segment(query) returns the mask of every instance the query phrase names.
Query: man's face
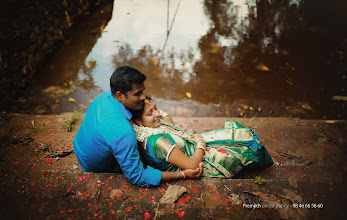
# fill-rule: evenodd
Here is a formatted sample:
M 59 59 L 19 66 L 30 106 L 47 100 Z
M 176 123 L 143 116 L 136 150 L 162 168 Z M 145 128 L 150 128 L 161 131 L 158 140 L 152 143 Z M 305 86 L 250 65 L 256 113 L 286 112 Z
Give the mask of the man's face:
M 126 108 L 135 110 L 139 110 L 143 108 L 144 106 L 144 101 L 146 97 L 145 97 L 144 93 L 145 87 L 143 83 L 139 84 L 133 84 L 132 86 L 132 90 L 127 93 L 127 97 L 124 96 L 122 101 L 121 102 Z

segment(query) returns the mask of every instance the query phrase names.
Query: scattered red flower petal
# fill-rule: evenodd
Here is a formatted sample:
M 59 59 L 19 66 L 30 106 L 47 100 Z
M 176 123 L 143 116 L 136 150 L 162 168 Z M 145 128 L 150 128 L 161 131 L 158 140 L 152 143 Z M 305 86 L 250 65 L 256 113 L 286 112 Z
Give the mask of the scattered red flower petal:
M 148 219 L 151 217 L 150 213 L 146 212 L 145 211 L 144 216 L 147 220 Z
M 181 198 L 179 199 L 178 199 L 177 203 L 180 204 L 185 204 L 185 201 Z
M 180 211 L 179 213 L 178 211 L 178 215 L 181 219 L 185 214 L 184 211 Z

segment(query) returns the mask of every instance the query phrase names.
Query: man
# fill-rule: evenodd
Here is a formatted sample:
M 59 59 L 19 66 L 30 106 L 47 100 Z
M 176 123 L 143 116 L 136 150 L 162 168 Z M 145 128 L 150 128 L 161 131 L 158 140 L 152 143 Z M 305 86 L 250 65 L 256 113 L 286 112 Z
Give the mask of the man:
M 162 172 L 151 167 L 144 168 L 140 160 L 135 133 L 129 121 L 132 116 L 128 109 L 138 110 L 143 108 L 145 98 L 144 91 L 145 89 L 144 82 L 147 77 L 137 70 L 129 66 L 122 66 L 114 71 L 110 80 L 111 92 L 103 93 L 92 102 L 85 116 L 82 124 L 74 139 L 74 150 L 80 164 L 84 172 L 123 172 L 132 184 L 140 186 L 157 186 L 162 182 L 173 180 L 189 178 L 198 178 L 202 172 L 202 164 L 195 170 L 188 169 L 180 172 Z

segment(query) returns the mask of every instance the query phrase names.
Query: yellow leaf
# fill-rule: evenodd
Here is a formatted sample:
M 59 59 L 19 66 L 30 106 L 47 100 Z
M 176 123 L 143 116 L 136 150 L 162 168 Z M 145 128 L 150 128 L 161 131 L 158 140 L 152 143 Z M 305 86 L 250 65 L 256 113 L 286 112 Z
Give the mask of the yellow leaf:
M 260 112 L 263 110 L 259 107 L 258 110 Z
M 55 100 L 55 104 L 57 104 L 61 102 L 59 101 L 61 100 L 57 99 Z
M 113 42 L 119 42 L 119 40 L 113 40 Z
M 191 98 L 191 93 L 190 92 L 186 92 L 186 96 L 189 98 Z
M 68 101 L 74 103 L 76 103 L 76 100 L 70 97 Z
M 249 107 L 250 110 L 253 110 L 253 107 Z
M 259 64 L 255 67 L 259 70 L 264 71 L 269 71 L 269 68 L 267 67 L 262 63 Z
M 333 95 L 332 100 L 337 101 L 347 101 L 347 96 L 334 96 Z
M 73 89 L 71 89 L 70 92 L 71 93 L 75 92 L 75 90 Z
M 229 110 L 225 110 L 226 115 L 227 114 L 230 114 L 230 111 Z
M 312 110 L 312 108 L 308 105 L 310 104 L 305 103 L 307 104 L 302 104 L 302 108 L 310 110 Z
M 64 86 L 67 87 L 69 85 L 66 83 L 64 83 Z
M 241 118 L 244 114 L 243 112 L 240 112 L 240 113 Z
M 245 104 L 244 109 L 248 109 L 248 106 L 246 105 Z
M 214 104 L 214 107 L 218 107 L 216 108 L 220 107 L 220 104 Z

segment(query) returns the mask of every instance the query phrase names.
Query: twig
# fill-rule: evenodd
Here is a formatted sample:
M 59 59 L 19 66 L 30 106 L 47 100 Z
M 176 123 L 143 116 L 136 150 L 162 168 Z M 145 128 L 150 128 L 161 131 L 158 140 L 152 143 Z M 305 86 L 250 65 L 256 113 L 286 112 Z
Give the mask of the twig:
M 225 188 L 226 188 L 231 192 L 232 192 L 230 188 L 225 185 L 224 184 Z
M 157 215 L 160 203 L 158 201 L 158 203 L 155 214 L 154 220 L 156 220 Z

